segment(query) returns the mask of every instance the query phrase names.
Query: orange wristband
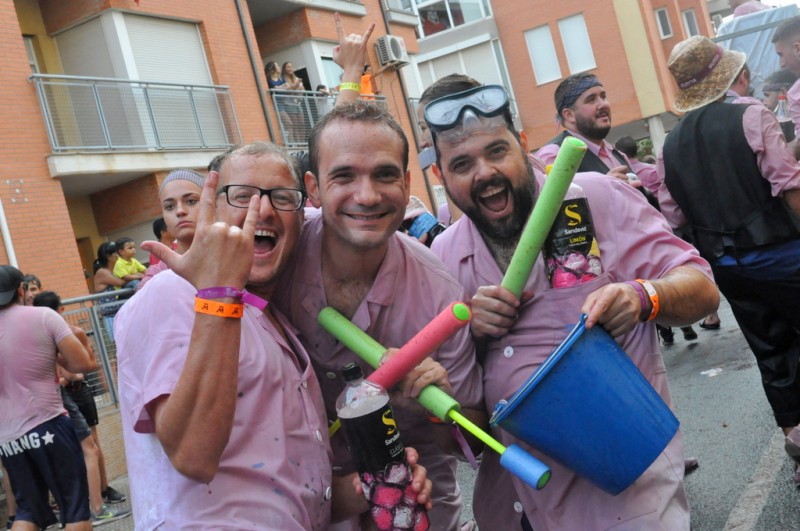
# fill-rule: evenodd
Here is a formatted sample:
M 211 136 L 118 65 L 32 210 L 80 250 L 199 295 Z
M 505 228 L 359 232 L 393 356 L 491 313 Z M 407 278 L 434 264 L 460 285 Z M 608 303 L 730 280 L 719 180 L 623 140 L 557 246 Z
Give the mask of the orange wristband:
M 195 298 L 195 312 L 221 317 L 238 318 L 242 318 L 243 314 L 243 304 L 224 303 L 200 298 Z
M 636 279 L 635 282 L 639 283 L 643 287 L 649 298 L 652 304 L 652 309 L 649 316 L 646 319 L 646 321 L 650 321 L 656 318 L 658 314 L 660 309 L 659 298 L 658 294 L 654 287 L 649 281 L 641 279 Z

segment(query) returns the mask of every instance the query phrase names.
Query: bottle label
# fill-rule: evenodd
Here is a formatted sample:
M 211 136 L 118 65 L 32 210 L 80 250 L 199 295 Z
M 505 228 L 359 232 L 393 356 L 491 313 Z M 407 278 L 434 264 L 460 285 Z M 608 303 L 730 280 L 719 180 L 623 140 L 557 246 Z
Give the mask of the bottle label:
M 587 200 L 583 197 L 564 200 L 544 245 L 544 255 L 547 271 L 552 287 L 559 288 L 574 286 L 591 280 L 602 274 L 602 267 L 599 248 Z
M 364 414 L 350 407 L 340 410 L 340 420 L 351 454 L 356 464 L 364 493 L 370 505 L 370 511 L 374 524 L 380 531 L 411 530 L 426 531 L 430 525 L 425 507 L 416 503 L 416 494 L 411 485 L 412 473 L 405 459 L 404 448 L 387 397 L 374 397 L 385 399 L 379 408 Z
M 388 397 L 380 397 L 385 399 L 385 403 L 379 408 L 365 414 L 357 414 L 354 410 L 352 415 L 345 411 L 340 412 L 340 418 L 349 449 L 359 472 L 373 472 L 384 469 L 389 462 L 403 460 L 404 449 L 396 423 L 388 403 Z

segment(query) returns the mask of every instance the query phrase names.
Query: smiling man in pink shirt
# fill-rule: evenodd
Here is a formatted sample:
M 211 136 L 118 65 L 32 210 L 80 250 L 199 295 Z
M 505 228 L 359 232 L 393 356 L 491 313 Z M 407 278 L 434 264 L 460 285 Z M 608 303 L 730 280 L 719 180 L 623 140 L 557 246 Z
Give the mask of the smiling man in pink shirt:
M 433 249 L 472 297 L 472 334 L 482 348 L 485 402 L 489 408 L 512 395 L 560 343 L 582 312 L 588 314 L 586 326 L 602 326 L 613 335 L 667 404 L 671 402 L 664 363 L 660 353 L 654 321 L 670 326 L 688 324 L 715 309 L 719 300 L 706 263 L 691 246 L 674 236 L 660 216 L 649 215 L 652 210 L 640 193 L 623 181 L 587 171 L 574 178 L 585 196 L 597 244 L 595 269 L 580 282 L 562 288 L 546 271 L 543 261 L 537 261 L 520 300 L 500 285 L 545 177 L 531 166 L 525 133 L 514 130 L 506 90 L 496 85 L 456 92 L 435 100 L 426 106 L 425 117 L 433 135 L 438 161 L 433 171 L 445 185 L 450 198 L 466 214 L 433 242 Z M 484 455 L 472 500 L 480 529 L 524 530 L 609 529 L 622 524 L 628 529 L 689 529 L 689 508 L 683 486 L 683 444 L 680 432 L 634 484 L 614 497 L 499 428 L 494 432 L 504 445 L 520 444 L 552 467 L 552 480 L 537 492 L 499 466 L 496 454 Z M 656 293 L 645 297 L 643 289 Z
M 219 172 L 211 171 L 203 186 L 194 239 L 189 250 L 181 255 L 154 241 L 145 245 L 172 269 L 156 275 L 119 313 L 116 326 L 122 419 L 134 513 L 137 529 L 240 529 L 327 530 L 332 520 L 366 508 L 366 501 L 352 487 L 352 477 L 332 479 L 326 419 L 320 389 L 307 355 L 286 318 L 264 299 L 271 297 L 295 247 L 302 227 L 305 196 L 289 155 L 273 144 L 259 142 L 234 149 L 221 163 Z

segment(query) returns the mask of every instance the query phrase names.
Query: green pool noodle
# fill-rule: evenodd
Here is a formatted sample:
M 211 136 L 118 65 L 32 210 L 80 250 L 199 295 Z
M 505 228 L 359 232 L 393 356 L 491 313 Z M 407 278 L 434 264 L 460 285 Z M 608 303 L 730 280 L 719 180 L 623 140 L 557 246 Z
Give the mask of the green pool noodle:
M 539 253 L 558 213 L 567 191 L 587 149 L 586 144 L 577 138 L 568 136 L 560 148 L 551 170 L 546 179 L 529 218 L 524 228 L 518 244 L 501 284 L 505 288 L 520 297 Z
M 339 340 L 343 344 L 375 369 L 379 366 L 381 358 L 387 349 L 381 345 L 336 310 L 330 307 L 325 307 L 318 315 L 317 319 L 319 324 Z M 421 391 L 417 400 L 424 407 L 443 421 L 447 421 L 451 410 L 460 411 L 460 404 L 441 389 L 433 385 L 428 385 Z

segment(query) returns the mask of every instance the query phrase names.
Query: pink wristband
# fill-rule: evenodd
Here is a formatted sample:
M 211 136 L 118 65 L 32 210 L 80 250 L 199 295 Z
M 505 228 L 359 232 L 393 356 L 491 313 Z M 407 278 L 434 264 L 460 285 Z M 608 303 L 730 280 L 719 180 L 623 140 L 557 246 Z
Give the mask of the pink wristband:
M 647 303 L 648 299 L 644 291 L 644 288 L 638 282 L 632 281 L 626 281 L 625 284 L 631 285 L 635 289 L 638 294 L 640 298 L 641 307 L 640 316 L 640 320 L 646 321 L 649 315 L 648 307 Z
M 241 299 L 243 303 L 248 304 L 257 308 L 262 311 L 269 305 L 267 301 L 245 290 L 240 291 L 232 287 L 211 287 L 198 290 L 196 296 L 203 299 L 211 299 L 229 297 Z

